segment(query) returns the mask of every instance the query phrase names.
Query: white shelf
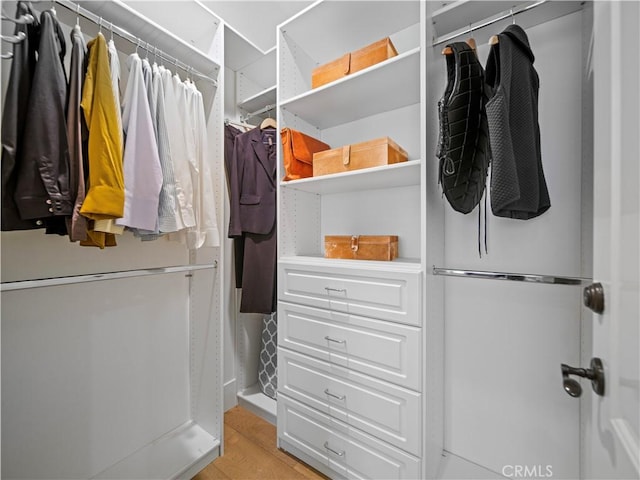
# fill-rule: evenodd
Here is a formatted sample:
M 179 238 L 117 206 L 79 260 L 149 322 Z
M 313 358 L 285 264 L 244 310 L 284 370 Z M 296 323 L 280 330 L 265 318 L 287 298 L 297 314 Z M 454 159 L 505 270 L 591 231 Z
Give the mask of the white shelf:
M 239 405 L 251 411 L 257 415 L 275 425 L 277 417 L 277 401 L 265 395 L 260 389 L 259 385 L 255 384 L 242 392 L 238 393 L 238 397 Z
M 404 271 L 408 271 L 413 272 L 422 270 L 420 259 L 414 258 L 399 257 L 392 261 L 360 260 L 342 259 L 326 258 L 320 255 L 295 255 L 293 256 L 283 256 L 279 258 L 279 262 L 304 266 L 324 266 L 356 268 L 360 269 L 371 270 Z
M 508 2 L 497 0 L 490 1 L 458 0 L 447 4 L 433 13 L 432 18 L 436 38 L 432 39 L 434 44 L 442 42 L 448 37 L 465 32 L 471 27 L 475 29 L 480 28 L 486 24 L 490 24 L 505 15 L 509 15 L 511 9 L 516 15 L 517 24 L 526 29 L 582 9 L 582 1 L 518 1 Z M 528 10 L 520 13 L 517 13 L 537 3 L 541 3 Z M 491 34 L 500 33 L 498 29 Z
M 227 24 L 225 26 L 225 66 L 234 71 L 237 71 L 250 64 L 258 60 L 266 54 L 263 51 L 243 35 Z
M 294 40 L 297 45 L 319 65 L 335 59 L 347 52 L 355 50 L 378 40 L 394 33 L 418 23 L 420 16 L 420 2 L 414 1 L 375 1 L 327 1 L 314 4 L 290 19 L 279 27 L 285 36 Z
M 421 173 L 419 160 L 412 160 L 395 164 L 356 170 L 349 172 L 326 175 L 295 180 L 280 183 L 282 187 L 294 189 L 301 191 L 323 195 L 368 190 L 416 185 L 420 185 Z
M 268 105 L 276 105 L 276 95 L 277 87 L 274 85 L 244 100 L 238 104 L 238 107 L 244 110 L 249 113 L 255 112 Z
M 339 125 L 375 114 L 397 109 L 420 102 L 420 49 L 416 48 L 344 78 L 297 96 L 281 103 L 281 108 L 294 114 L 320 129 Z
M 170 55 L 191 66 L 200 72 L 214 79 L 217 78 L 220 66 L 204 52 L 183 40 L 156 23 L 142 16 L 138 12 L 119 0 L 114 0 L 107 2 L 99 2 L 85 1 L 80 4 L 88 10 L 104 19 L 103 27 L 106 29 L 111 22 L 139 38 L 149 43 Z M 209 28 L 215 30 L 217 26 L 212 17 Z
M 212 462 L 219 454 L 220 441 L 212 436 L 196 423 L 188 422 L 157 440 L 155 440 L 128 457 L 98 474 L 93 479 L 123 480 L 128 479 L 168 479 L 177 478 L 190 471 L 193 465 Z

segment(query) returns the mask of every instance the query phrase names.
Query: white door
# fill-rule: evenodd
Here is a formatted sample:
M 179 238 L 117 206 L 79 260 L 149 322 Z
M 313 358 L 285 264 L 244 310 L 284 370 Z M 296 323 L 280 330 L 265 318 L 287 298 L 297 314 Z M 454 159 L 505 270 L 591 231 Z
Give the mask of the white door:
M 640 52 L 640 3 L 633 1 L 595 2 L 594 83 L 595 107 L 594 281 L 601 282 L 604 288 L 605 302 L 604 313 L 593 315 L 593 343 L 592 356 L 602 358 L 605 374 L 605 395 L 597 396 L 590 389 L 583 396 L 590 395 L 585 405 L 591 404 L 591 417 L 586 426 L 585 451 L 585 477 L 602 479 L 623 478 L 640 478 L 640 341 L 640 220 Z

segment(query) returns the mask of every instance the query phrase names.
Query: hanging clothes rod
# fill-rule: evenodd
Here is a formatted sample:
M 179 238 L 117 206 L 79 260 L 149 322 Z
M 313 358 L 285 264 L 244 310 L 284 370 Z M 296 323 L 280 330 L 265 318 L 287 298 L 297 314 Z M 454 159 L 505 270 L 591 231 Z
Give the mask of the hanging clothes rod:
M 241 120 L 244 121 L 252 117 L 254 117 L 270 111 L 275 109 L 276 105 L 274 104 L 270 104 L 254 112 L 249 113 L 245 116 L 241 116 Z
M 174 65 L 187 73 L 211 82 L 217 87 L 217 80 L 200 72 L 195 69 L 163 51 L 155 47 L 149 48 L 150 43 L 145 41 L 122 28 L 108 21 L 70 0 L 52 0 L 53 2 L 62 6 L 74 13 L 92 22 L 100 27 L 108 28 L 109 31 L 128 41 L 136 46 L 136 50 L 139 47 L 159 58 Z
M 497 280 L 505 280 L 546 284 L 576 285 L 591 282 L 591 279 L 586 278 L 554 276 L 531 274 L 506 273 L 500 272 L 476 271 L 449 269 L 433 267 L 433 274 L 436 275 L 477 278 Z
M 100 273 L 84 275 L 76 275 L 9 282 L 4 282 L 0 284 L 0 291 L 11 291 L 53 286 L 65 285 L 98 281 L 119 279 L 172 273 L 189 272 L 217 268 L 217 260 L 212 264 L 190 265 L 133 270 Z
M 474 31 L 488 26 L 532 9 L 548 2 L 550 0 L 540 0 L 536 2 L 519 8 L 510 9 L 496 18 L 491 19 L 474 25 L 470 25 L 467 29 L 453 33 L 432 43 L 433 47 L 443 44 L 460 36 L 468 34 Z

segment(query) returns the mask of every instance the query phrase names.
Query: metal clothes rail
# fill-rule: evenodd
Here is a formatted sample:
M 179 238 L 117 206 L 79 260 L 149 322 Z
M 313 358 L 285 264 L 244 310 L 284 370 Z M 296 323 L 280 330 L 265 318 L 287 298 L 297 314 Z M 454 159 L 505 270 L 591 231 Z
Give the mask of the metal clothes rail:
M 188 265 L 131 270 L 80 275 L 63 276 L 59 277 L 7 282 L 0 283 L 0 291 L 3 292 L 53 286 L 65 285 L 98 281 L 137 277 L 172 273 L 191 272 L 201 270 L 217 268 L 217 261 L 211 264 Z
M 498 17 L 475 24 L 464 30 L 457 31 L 432 43 L 432 46 L 436 46 L 447 42 L 460 36 L 465 35 L 503 20 L 514 16 L 532 9 L 550 1 L 548 0 L 540 0 L 534 3 L 517 8 L 513 8 Z M 507 6 L 508 3 L 504 2 Z
M 189 75 L 193 75 L 211 82 L 216 86 L 218 85 L 217 80 L 203 73 L 184 63 L 178 59 L 155 47 L 150 48 L 151 44 L 132 34 L 126 30 L 104 19 L 100 16 L 82 7 L 78 4 L 69 0 L 51 0 L 55 3 L 94 23 L 100 27 L 108 27 L 109 31 L 130 42 L 138 47 L 142 48 L 151 54 L 165 61 L 170 63 L 183 70 Z
M 248 120 L 250 118 L 261 115 L 264 113 L 274 110 L 276 108 L 276 104 L 270 104 L 254 112 L 247 113 L 246 115 L 242 116 L 241 115 L 241 120 L 244 121 Z
M 556 276 L 532 274 L 526 274 L 482 271 L 459 270 L 433 267 L 433 274 L 436 275 L 477 278 L 483 279 L 502 280 L 537 283 L 544 284 L 577 285 L 593 281 L 587 278 Z

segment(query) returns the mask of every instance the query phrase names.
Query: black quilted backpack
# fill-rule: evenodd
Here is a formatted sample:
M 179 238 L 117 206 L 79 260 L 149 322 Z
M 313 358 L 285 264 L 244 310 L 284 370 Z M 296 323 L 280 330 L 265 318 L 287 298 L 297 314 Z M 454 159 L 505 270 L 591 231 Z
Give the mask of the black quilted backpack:
M 437 156 L 439 160 L 439 182 L 442 186 L 444 196 L 455 210 L 464 214 L 471 212 L 480 201 L 484 192 L 490 157 L 488 125 L 485 110 L 487 97 L 485 90 L 484 70 L 480 64 L 475 51 L 466 42 L 456 42 L 448 45 L 453 53 L 445 56 L 447 64 L 447 83 L 444 95 L 438 104 L 440 127 Z

